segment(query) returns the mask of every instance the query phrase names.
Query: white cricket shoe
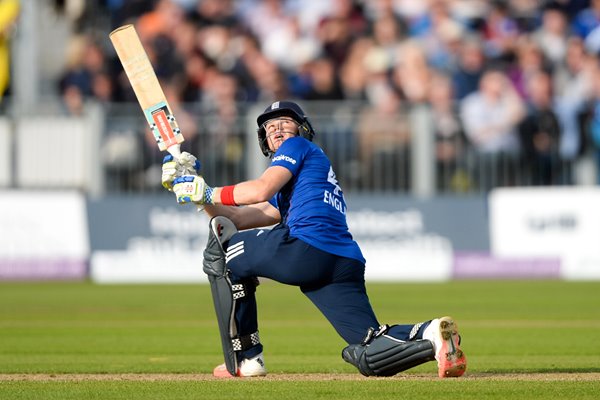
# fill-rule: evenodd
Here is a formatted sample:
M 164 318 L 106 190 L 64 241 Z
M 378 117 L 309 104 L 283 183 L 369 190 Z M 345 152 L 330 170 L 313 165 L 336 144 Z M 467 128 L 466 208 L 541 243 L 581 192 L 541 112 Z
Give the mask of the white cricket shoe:
M 459 377 L 463 375 L 466 370 L 467 364 L 464 352 L 460 349 L 459 344 L 460 338 L 458 332 L 457 325 L 451 317 L 446 316 L 432 321 L 423 334 L 423 338 L 433 341 L 435 351 L 435 355 L 438 365 L 438 376 L 442 378 L 449 377 Z
M 261 353 L 256 356 L 250 359 L 245 359 L 240 362 L 236 376 L 241 377 L 248 377 L 265 376 L 267 375 L 267 371 L 265 366 L 263 354 Z M 213 374 L 215 377 L 226 378 L 233 377 L 226 368 L 225 364 L 221 364 L 213 369 Z

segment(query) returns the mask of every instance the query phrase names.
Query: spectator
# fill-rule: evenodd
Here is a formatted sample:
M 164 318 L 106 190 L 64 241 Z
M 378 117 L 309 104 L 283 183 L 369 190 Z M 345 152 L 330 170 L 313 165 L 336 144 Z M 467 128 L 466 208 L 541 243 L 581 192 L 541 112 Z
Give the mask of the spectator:
M 232 0 L 195 0 L 196 5 L 190 14 L 190 19 L 198 26 L 203 26 L 218 25 L 228 27 L 230 28 L 240 24 L 235 13 L 235 8 Z
M 507 0 L 506 2 L 508 6 L 511 17 L 516 21 L 520 31 L 528 33 L 534 30 L 539 21 L 540 6 L 544 6 L 537 0 Z
M 104 69 L 92 75 L 91 88 L 91 96 L 97 101 L 103 105 L 106 106 L 114 100 L 114 95 L 113 82 L 112 78 L 108 72 Z
M 348 15 L 347 11 L 343 10 L 343 3 L 347 1 L 353 7 L 354 0 L 325 0 L 285 0 L 286 12 L 290 15 L 294 16 L 298 23 L 301 31 L 303 35 L 308 36 L 312 38 L 316 38 L 319 25 L 324 18 L 334 15 L 340 16 L 344 18 Z M 248 18 L 252 18 L 255 6 L 244 9 L 244 15 L 248 15 Z M 244 0 L 250 3 L 256 0 Z
M 172 40 L 177 53 L 186 61 L 188 57 L 192 57 L 198 49 L 197 42 L 196 44 L 197 38 L 198 30 L 195 24 L 188 18 L 183 20 L 177 30 L 173 35 Z
M 323 51 L 325 56 L 329 57 L 337 68 L 343 64 L 355 39 L 351 30 L 350 22 L 347 18 L 333 17 L 327 17 L 322 20 L 317 32 L 318 38 L 322 45 Z
M 567 16 L 562 7 L 557 3 L 551 3 L 543 9 L 541 17 L 541 26 L 532 33 L 532 38 L 538 45 L 544 54 L 545 58 L 549 60 L 553 67 L 562 63 L 566 55 L 567 45 L 567 41 L 569 33 Z
M 400 92 L 403 98 L 412 104 L 417 104 L 426 101 L 430 77 L 430 69 L 424 52 L 419 44 L 415 41 L 405 41 L 399 47 L 397 52 L 396 63 L 393 73 L 393 82 L 395 86 Z
M 493 0 L 490 11 L 485 20 L 483 29 L 484 35 L 486 55 L 492 60 L 497 61 L 510 61 L 519 32 L 518 24 L 510 14 L 510 10 L 505 0 Z
M 590 3 L 588 7 L 578 12 L 574 18 L 572 23 L 572 27 L 573 33 L 582 39 L 585 39 L 600 23 L 600 0 L 590 0 Z
M 473 32 L 478 32 L 484 24 L 485 19 L 489 11 L 490 5 L 488 1 L 484 0 L 452 0 L 448 5 L 453 18 L 463 25 L 467 29 Z
M 215 63 L 220 70 L 224 71 L 233 68 L 235 57 L 235 51 L 233 44 L 234 33 L 231 29 L 221 25 L 211 25 L 199 29 L 197 35 L 197 48 L 213 62 Z
M 525 119 L 519 124 L 519 131 L 521 140 L 526 179 L 522 184 L 538 186 L 560 184 L 559 171 L 560 166 L 559 147 L 561 131 L 558 118 L 553 109 L 552 77 L 546 72 L 539 70 L 528 75 L 526 85 L 528 110 Z
M 259 59 L 253 62 L 255 65 L 252 70 L 254 78 L 257 84 L 257 88 L 258 92 L 257 96 L 257 100 L 261 100 L 272 101 L 277 98 L 289 98 L 289 90 L 287 84 L 286 77 L 276 64 L 265 58 Z
M 283 30 L 275 36 L 269 36 L 262 44 L 261 48 L 266 57 L 275 62 L 285 71 L 289 74 L 294 74 L 297 70 L 301 69 L 315 59 L 321 52 L 321 44 L 313 37 L 302 33 L 298 18 L 289 17 L 285 30 Z
M 517 156 L 519 151 L 519 143 L 516 130 L 518 124 L 524 116 L 525 109 L 521 99 L 512 86 L 505 73 L 498 69 L 489 69 L 482 76 L 479 90 L 464 98 L 460 105 L 460 114 L 464 125 L 465 133 L 476 154 L 476 174 L 480 189 L 487 191 L 496 185 L 507 185 L 511 183 L 514 176 L 505 176 L 504 172 L 515 173 Z
M 109 0 L 105 2 L 110 15 L 111 27 L 117 27 L 127 23 L 131 23 L 142 14 L 152 11 L 154 3 L 146 0 Z
M 365 56 L 371 47 L 372 43 L 368 38 L 361 38 L 354 42 L 350 50 L 347 58 L 341 68 L 340 75 L 340 81 L 343 94 L 345 99 L 352 100 L 367 100 L 366 89 L 368 74 L 365 64 Z M 384 68 L 387 68 L 387 64 Z
M 548 69 L 543 53 L 537 43 L 531 39 L 528 35 L 521 35 L 518 39 L 515 48 L 515 52 L 516 60 L 512 63 L 507 72 L 509 79 L 516 90 L 523 99 L 527 99 L 526 81 L 528 80 L 528 75 L 537 73 L 540 69 Z
M 466 97 L 461 104 L 461 115 L 464 122 L 467 136 L 480 153 L 492 153 L 505 151 L 514 153 L 519 149 L 514 132 L 515 125 L 522 119 L 524 110 L 523 105 L 516 92 L 510 83 L 505 73 L 497 69 L 488 69 L 482 77 L 479 90 Z
M 386 14 L 372 22 L 372 36 L 375 45 L 383 49 L 387 53 L 390 58 L 393 58 L 398 43 L 404 40 L 404 31 L 406 28 L 402 26 L 401 22 L 392 14 Z
M 206 84 L 216 72 L 217 69 L 213 61 L 209 60 L 202 51 L 195 49 L 193 53 L 186 58 L 184 67 L 185 71 L 185 83 L 182 92 L 183 102 L 196 103 L 202 100 Z
M 172 36 L 177 32 L 179 26 L 183 22 L 185 14 L 183 9 L 176 3 L 172 0 L 158 0 L 155 6 L 152 10 L 141 15 L 137 21 L 136 28 L 143 43 L 152 43 L 154 39 L 160 36 L 165 36 L 172 40 Z
M 280 55 L 281 47 L 278 45 L 283 41 L 279 39 L 283 37 L 285 43 L 289 45 L 289 40 L 295 35 L 291 32 L 296 28 L 292 27 L 293 17 L 287 12 L 284 0 L 266 0 L 254 3 L 256 4 L 243 15 L 244 23 L 258 40 L 263 54 L 270 60 L 275 62 L 280 59 Z
M 345 19 L 348 23 L 351 31 L 354 35 L 355 39 L 367 34 L 369 24 L 364 14 L 363 4 L 354 0 L 331 0 L 332 9 L 330 15 L 334 17 Z M 320 2 L 320 0 L 314 0 Z
M 106 58 L 104 50 L 90 35 L 80 35 L 72 38 L 66 51 L 67 68 L 59 81 L 59 89 L 62 96 L 66 112 L 73 115 L 82 115 L 85 100 L 90 99 L 98 100 L 104 103 L 109 103 L 115 99 L 113 80 L 108 71 Z
M 452 83 L 449 77 L 441 73 L 433 73 L 428 95 L 435 142 L 435 149 L 436 171 L 437 189 L 441 191 L 466 191 L 469 187 L 469 180 L 463 164 L 466 142 L 457 106 L 452 91 Z
M 600 70 L 596 70 L 596 77 L 594 80 L 594 88 L 593 97 L 588 106 L 588 117 L 585 121 L 585 131 L 589 138 L 590 149 L 596 163 L 596 183 L 600 185 L 600 79 Z
M 193 142 L 197 153 L 212 166 L 213 170 L 204 172 L 208 174 L 225 173 L 227 176 L 244 179 L 237 167 L 242 161 L 245 136 L 243 123 L 237 101 L 238 87 L 235 77 L 222 72 L 217 72 L 207 84 L 201 106 L 202 114 L 208 116 L 201 121 L 204 134 L 200 141 Z M 216 175 L 208 175 L 213 179 L 217 180 Z
M 463 27 L 456 21 L 455 21 L 450 13 L 448 2 L 441 0 L 431 0 L 428 13 L 419 18 L 412 26 L 412 36 L 416 38 L 422 46 L 425 51 L 429 65 L 433 68 L 440 69 L 449 69 L 456 63 L 456 56 L 457 46 L 463 34 Z
M 583 10 L 589 7 L 590 0 L 553 0 L 557 3 L 564 9 L 569 21 L 573 21 L 578 13 Z
M 17 0 L 0 0 L 0 104 L 2 101 L 3 96 L 7 90 L 9 85 L 10 68 L 9 43 L 9 39 L 12 27 L 13 27 L 19 15 L 20 9 L 20 2 Z
M 365 82 L 364 89 L 367 100 L 370 105 L 375 105 L 381 103 L 381 97 L 387 95 L 387 91 L 392 88 L 392 82 L 390 82 L 389 76 L 392 64 L 385 51 L 379 47 L 373 46 L 373 41 L 369 40 L 365 44 L 364 52 L 364 57 L 360 60 L 360 64 L 365 73 Z
M 256 101 L 259 96 L 259 89 L 257 79 L 261 65 L 269 62 L 260 50 L 260 45 L 257 38 L 251 34 L 246 32 L 239 35 L 236 39 L 236 44 L 237 50 L 231 71 L 237 78 L 239 85 L 240 98 L 250 102 Z
M 581 154 L 584 148 L 580 119 L 587 101 L 591 99 L 594 79 L 594 73 L 596 61 L 586 51 L 581 38 L 574 36 L 569 39 L 565 61 L 554 73 L 554 80 L 556 111 L 562 127 L 562 134 L 560 142 L 560 154 L 563 165 L 563 182 L 568 183 L 573 183 L 572 169 L 575 162 Z
M 384 1 L 381 3 L 390 3 L 390 5 L 383 6 L 384 9 L 389 8 L 393 9 L 394 13 L 400 16 L 408 25 L 411 32 L 416 32 L 414 27 L 428 11 L 429 1 L 396 0 Z
M 64 112 L 68 115 L 75 116 L 82 116 L 84 112 L 85 99 L 80 87 L 75 84 L 70 83 L 62 86 L 62 98 L 63 108 Z
M 555 95 L 561 98 L 567 98 L 582 102 L 590 95 L 591 91 L 592 72 L 590 68 L 592 64 L 590 55 L 586 50 L 584 46 L 583 40 L 575 36 L 568 38 L 566 54 L 562 64 L 557 66 L 553 73 L 554 79 Z
M 402 13 L 398 12 L 397 13 L 397 9 L 395 0 L 375 0 L 371 1 L 364 2 L 364 9 L 365 15 L 369 21 L 373 22 L 378 20 L 385 16 L 390 15 L 397 17 L 403 21 L 409 21 Z M 422 13 L 420 9 L 417 13 L 418 14 Z M 422 3 L 418 3 L 419 5 Z
M 452 77 L 455 99 L 460 100 L 477 90 L 479 86 L 479 82 L 486 66 L 486 59 L 481 41 L 478 36 L 469 36 L 462 41 L 458 53 L 458 59 L 456 67 L 452 73 Z
M 305 99 L 310 100 L 343 100 L 343 95 L 338 78 L 335 72 L 334 66 L 332 61 L 325 57 L 320 57 L 309 64 L 310 88 L 308 92 L 305 96 Z
M 397 93 L 389 87 L 383 87 L 375 104 L 365 109 L 359 117 L 357 134 L 360 147 L 360 164 L 362 168 L 363 183 L 369 186 L 364 189 L 381 190 L 391 190 L 408 189 L 409 182 L 408 171 L 410 133 L 407 119 L 401 108 L 402 102 Z

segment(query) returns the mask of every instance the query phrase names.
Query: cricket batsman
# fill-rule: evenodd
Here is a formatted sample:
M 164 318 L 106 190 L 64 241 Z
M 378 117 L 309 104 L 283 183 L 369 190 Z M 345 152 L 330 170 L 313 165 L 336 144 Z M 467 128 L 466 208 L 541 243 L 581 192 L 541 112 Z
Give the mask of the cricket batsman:
M 212 373 L 218 377 L 244 377 L 263 376 L 267 374 L 258 327 L 255 291 L 260 276 L 286 284 L 297 286 L 318 308 L 348 345 L 341 352 L 343 360 L 355 366 L 364 376 L 391 376 L 426 362 L 436 360 L 439 377 L 460 377 L 466 370 L 466 358 L 460 347 L 460 338 L 455 321 L 448 316 L 413 324 L 381 324 L 373 311 L 365 287 L 365 260 L 358 245 L 353 239 L 346 222 L 346 204 L 343 193 L 330 162 L 322 149 L 312 142 L 315 132 L 307 116 L 299 105 L 290 101 L 277 101 L 268 106 L 257 118 L 259 146 L 263 154 L 272 161 L 260 178 L 222 187 L 211 187 L 198 175 L 189 173 L 184 164 L 196 159 L 188 154 L 177 160 L 167 155 L 163 164 L 162 184 L 175 193 L 178 203 L 195 203 L 211 217 L 208 243 L 204 253 L 203 268 L 209 279 L 220 333 L 225 363 L 216 367 Z

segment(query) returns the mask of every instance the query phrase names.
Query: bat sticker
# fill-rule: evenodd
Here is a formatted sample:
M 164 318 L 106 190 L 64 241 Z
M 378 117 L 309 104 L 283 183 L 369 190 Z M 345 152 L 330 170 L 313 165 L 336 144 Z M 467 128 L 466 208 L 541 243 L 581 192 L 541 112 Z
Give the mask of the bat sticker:
M 162 144 L 167 148 L 174 144 L 178 143 L 176 136 L 181 133 L 174 117 L 171 113 L 165 101 L 163 101 L 143 111 L 155 138 L 158 144 Z

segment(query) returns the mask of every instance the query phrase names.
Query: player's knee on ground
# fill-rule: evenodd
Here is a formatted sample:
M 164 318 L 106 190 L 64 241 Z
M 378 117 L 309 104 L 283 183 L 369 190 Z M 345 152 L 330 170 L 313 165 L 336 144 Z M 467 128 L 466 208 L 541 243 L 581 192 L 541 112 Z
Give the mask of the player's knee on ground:
M 376 330 L 370 329 L 362 343 L 350 345 L 343 349 L 342 354 L 343 359 L 357 368 L 364 376 L 391 376 L 421 364 L 435 359 L 435 352 L 432 343 L 427 340 L 403 341 L 392 337 L 385 334 L 389 326 L 385 325 Z

